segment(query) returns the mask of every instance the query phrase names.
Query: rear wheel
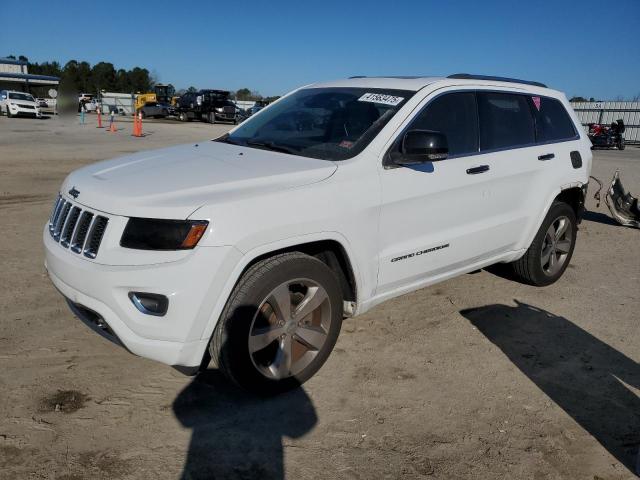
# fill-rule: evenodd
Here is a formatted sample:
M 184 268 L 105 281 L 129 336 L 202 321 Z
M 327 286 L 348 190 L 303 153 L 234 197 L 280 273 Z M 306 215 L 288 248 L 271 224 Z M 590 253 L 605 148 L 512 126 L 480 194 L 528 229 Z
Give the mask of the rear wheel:
M 560 278 L 568 266 L 574 250 L 577 231 L 577 225 L 575 213 L 568 204 L 561 202 L 554 202 L 533 241 L 524 256 L 511 264 L 515 274 L 522 282 L 537 286 L 545 286 L 553 283 Z
M 243 275 L 230 297 L 212 337 L 209 350 L 214 364 L 239 386 L 260 394 L 271 394 L 285 391 L 300 385 L 316 373 L 324 363 L 335 345 L 340 329 L 343 315 L 341 290 L 335 274 L 319 259 L 297 252 L 283 254 L 258 262 Z
M 207 116 L 208 122 L 208 123 L 215 124 L 215 114 L 213 112 L 209 112 Z

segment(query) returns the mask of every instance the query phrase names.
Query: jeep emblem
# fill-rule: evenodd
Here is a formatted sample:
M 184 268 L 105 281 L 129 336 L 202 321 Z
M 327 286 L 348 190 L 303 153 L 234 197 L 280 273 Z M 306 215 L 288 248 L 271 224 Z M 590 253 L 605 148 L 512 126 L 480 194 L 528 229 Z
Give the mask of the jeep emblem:
M 68 191 L 69 195 L 70 195 L 75 199 L 79 196 L 80 192 L 74 187 Z

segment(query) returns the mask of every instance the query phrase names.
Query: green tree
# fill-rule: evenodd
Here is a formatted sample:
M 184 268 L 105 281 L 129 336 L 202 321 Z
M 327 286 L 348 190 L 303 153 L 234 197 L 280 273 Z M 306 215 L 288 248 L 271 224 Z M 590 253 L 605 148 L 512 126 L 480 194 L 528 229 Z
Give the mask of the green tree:
M 130 77 L 129 79 L 129 74 L 126 70 L 121 68 L 117 70 L 116 74 L 116 78 L 115 82 L 116 82 L 115 90 L 118 92 L 129 93 L 132 91 Z
M 80 80 L 78 70 L 78 62 L 75 60 L 69 60 L 65 65 L 62 70 L 61 75 L 61 87 L 64 87 L 64 90 L 69 91 L 78 91 Z
M 112 91 L 116 90 L 116 72 L 112 63 L 104 62 L 99 62 L 90 69 L 90 82 L 88 82 L 92 88 L 90 89 L 93 91 L 101 90 Z
M 40 64 L 36 63 L 29 63 L 28 67 L 29 73 L 39 75 L 44 75 L 60 77 L 62 73 L 62 69 L 60 65 L 56 60 L 52 62 L 44 62 Z
M 152 91 L 153 86 L 153 82 L 150 75 L 148 70 L 144 68 L 136 67 L 129 71 L 129 77 L 131 84 L 132 91 L 141 93 L 148 92 Z
M 198 91 L 194 86 L 190 86 L 186 91 L 188 93 L 194 93 Z
M 251 90 L 247 88 L 242 88 L 238 90 L 237 89 L 236 96 L 235 94 L 237 100 L 247 100 L 250 98 L 251 94 Z

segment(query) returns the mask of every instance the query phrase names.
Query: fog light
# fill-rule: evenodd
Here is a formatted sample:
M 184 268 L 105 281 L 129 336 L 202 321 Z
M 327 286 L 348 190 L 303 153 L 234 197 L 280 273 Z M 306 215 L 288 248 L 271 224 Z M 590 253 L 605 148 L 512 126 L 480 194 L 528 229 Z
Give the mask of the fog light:
M 128 296 L 139 311 L 147 315 L 164 316 L 167 311 L 169 302 L 167 297 L 163 295 L 150 293 L 138 292 L 129 292 Z

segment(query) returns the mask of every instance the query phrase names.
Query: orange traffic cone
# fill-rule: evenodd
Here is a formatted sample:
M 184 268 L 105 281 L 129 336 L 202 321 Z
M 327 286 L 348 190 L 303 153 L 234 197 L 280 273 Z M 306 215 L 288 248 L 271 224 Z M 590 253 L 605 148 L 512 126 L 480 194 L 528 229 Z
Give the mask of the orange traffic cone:
M 139 137 L 143 137 L 143 126 L 142 113 L 141 111 L 138 115 L 139 119 L 138 124 L 138 135 Z
M 139 136 L 138 121 L 138 116 L 136 112 L 134 112 L 133 117 L 133 129 L 132 136 L 136 137 Z
M 117 130 L 115 124 L 115 120 L 113 116 L 112 114 L 110 124 L 108 131 L 112 133 L 115 133 Z
M 97 122 L 98 124 L 96 128 L 103 128 L 102 124 L 101 113 L 99 108 L 98 107 L 97 116 Z

